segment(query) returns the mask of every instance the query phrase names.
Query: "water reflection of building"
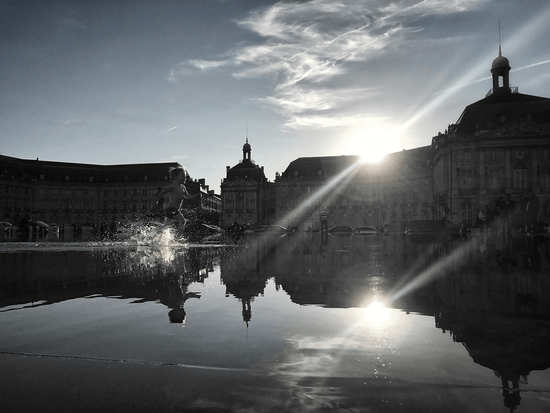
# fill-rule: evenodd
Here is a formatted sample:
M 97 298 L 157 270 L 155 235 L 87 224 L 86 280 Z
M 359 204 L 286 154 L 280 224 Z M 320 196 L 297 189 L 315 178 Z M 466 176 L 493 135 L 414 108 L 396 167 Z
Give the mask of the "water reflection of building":
M 91 251 L 67 251 L 47 252 L 41 251 L 9 253 L 0 254 L 0 263 L 2 267 L 2 276 L 0 280 L 0 294 L 1 306 L 15 305 L 32 301 L 44 305 L 96 294 L 112 297 L 125 298 L 136 298 L 142 301 L 159 301 L 175 310 L 185 301 L 186 287 L 192 283 L 202 283 L 213 269 L 214 251 L 196 248 L 176 251 L 172 248 L 165 251 L 148 248 L 138 248 L 129 250 Z
M 252 303 L 256 297 L 263 295 L 269 277 L 262 270 L 264 262 L 262 261 L 261 250 L 256 248 L 247 248 L 242 250 L 231 251 L 222 255 L 220 262 L 220 278 L 226 289 L 226 298 L 231 294 L 241 302 L 242 306 L 242 318 L 248 327 L 252 317 Z
M 450 333 L 454 341 L 462 343 L 475 362 L 493 371 L 502 385 L 504 404 L 512 410 L 520 404 L 520 385 L 527 382 L 530 371 L 550 369 L 550 354 L 547 349 L 550 345 L 550 280 L 547 276 L 550 271 L 550 258 L 548 254 L 548 242 L 541 238 L 509 237 L 494 236 L 487 238 L 482 237 L 457 246 L 449 255 L 447 260 L 442 260 L 436 270 L 444 274 L 437 281 L 438 309 L 436 313 L 436 326 Z
M 302 305 L 316 305 L 339 308 L 363 307 L 368 300 L 385 298 L 410 272 L 411 266 L 417 271 L 431 264 L 431 258 L 417 265 L 412 265 L 412 261 L 418 256 L 425 256 L 430 249 L 429 244 L 412 244 L 404 237 L 352 236 L 336 237 L 330 236 L 326 243 L 320 234 L 298 234 L 291 236 L 252 236 L 247 239 L 248 247 L 240 251 L 224 256 L 221 262 L 222 279 L 227 288 L 227 292 L 242 300 L 262 294 L 268 279 L 273 279 L 277 289 L 283 289 L 293 302 Z M 393 306 L 425 314 L 433 314 L 431 295 L 430 286 L 425 286 L 395 302 Z

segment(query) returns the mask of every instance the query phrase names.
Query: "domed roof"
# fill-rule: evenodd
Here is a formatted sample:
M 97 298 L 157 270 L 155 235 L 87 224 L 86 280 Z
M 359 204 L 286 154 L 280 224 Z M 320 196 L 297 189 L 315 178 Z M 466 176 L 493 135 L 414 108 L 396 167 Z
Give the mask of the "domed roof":
M 509 60 L 505 57 L 501 55 L 498 57 L 493 61 L 491 70 L 493 70 L 499 68 L 510 68 L 509 64 Z
M 231 168 L 227 172 L 227 180 L 231 181 L 239 178 L 262 182 L 266 181 L 266 177 L 262 168 L 250 161 L 245 161 L 238 164 Z
M 238 164 L 231 168 L 228 167 L 226 179 L 230 181 L 235 180 L 240 178 L 262 182 L 266 182 L 266 178 L 262 167 L 258 166 L 251 158 L 251 146 L 248 142 L 248 138 L 247 137 L 246 142 L 243 146 L 243 157 L 242 161 Z
M 499 55 L 492 63 L 491 72 L 492 72 L 498 69 L 503 69 L 510 70 L 509 60 L 506 57 L 502 56 L 501 50 L 499 46 Z

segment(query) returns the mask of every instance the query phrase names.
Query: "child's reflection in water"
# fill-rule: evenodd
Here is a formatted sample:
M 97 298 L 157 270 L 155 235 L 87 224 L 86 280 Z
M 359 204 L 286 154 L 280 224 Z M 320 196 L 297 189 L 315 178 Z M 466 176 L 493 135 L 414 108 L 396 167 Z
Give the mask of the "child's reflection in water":
M 168 313 L 169 319 L 171 323 L 175 323 L 184 324 L 186 317 L 186 312 L 184 308 L 185 302 L 190 298 L 201 298 L 201 294 L 194 292 L 187 292 L 188 285 L 180 279 L 176 285 L 171 285 L 169 289 L 169 307 L 173 309 Z

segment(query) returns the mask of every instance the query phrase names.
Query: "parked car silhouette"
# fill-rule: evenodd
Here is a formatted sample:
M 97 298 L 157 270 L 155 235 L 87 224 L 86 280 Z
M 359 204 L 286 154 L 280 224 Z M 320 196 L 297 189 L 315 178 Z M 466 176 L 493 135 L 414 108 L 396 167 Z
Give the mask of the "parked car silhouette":
M 339 225 L 329 228 L 327 231 L 332 234 L 339 234 L 343 235 L 352 234 L 354 233 L 354 229 L 352 227 L 344 225 Z
M 253 232 L 260 233 L 283 234 L 285 234 L 288 232 L 288 229 L 280 225 L 268 225 L 264 227 Z
M 355 234 L 362 235 L 378 234 L 378 230 L 374 227 L 370 226 L 359 226 L 355 228 Z

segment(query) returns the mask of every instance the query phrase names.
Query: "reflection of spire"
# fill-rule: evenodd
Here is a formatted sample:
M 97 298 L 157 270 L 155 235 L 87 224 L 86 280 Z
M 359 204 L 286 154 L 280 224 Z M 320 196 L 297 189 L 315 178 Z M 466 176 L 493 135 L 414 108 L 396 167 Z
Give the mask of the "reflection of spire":
M 249 323 L 251 319 L 251 304 L 250 299 L 242 299 L 242 310 L 243 320 L 246 324 L 248 329 Z
M 267 281 L 267 276 L 262 274 L 256 269 L 257 263 L 255 254 L 252 260 L 248 253 L 240 253 L 231 260 L 222 260 L 220 266 L 222 283 L 226 285 L 226 296 L 232 295 L 242 303 L 242 314 L 243 320 L 248 328 L 251 318 L 251 302 L 258 296 L 263 294 Z M 234 270 L 231 266 L 235 264 L 239 270 Z
M 521 399 L 520 394 L 520 388 L 519 384 L 521 378 L 519 374 L 513 372 L 507 371 L 494 371 L 494 374 L 501 379 L 502 383 L 502 391 L 503 399 L 505 407 L 510 408 L 510 412 L 514 411 L 520 404 Z M 526 376 L 523 376 L 523 382 L 527 382 Z
M 536 370 L 540 371 L 548 369 L 550 365 L 550 356 L 546 350 L 550 344 L 550 339 L 546 333 L 547 322 L 522 317 L 498 316 L 498 312 L 493 312 L 487 317 L 475 312 L 447 311 L 443 310 L 435 314 L 437 327 L 450 332 L 454 341 L 463 343 L 473 361 L 481 366 L 491 369 L 500 380 L 502 384 L 501 388 L 504 406 L 512 413 L 521 403 L 520 384 L 527 384 L 527 378 L 531 371 Z M 479 314 L 474 318 L 470 315 Z

